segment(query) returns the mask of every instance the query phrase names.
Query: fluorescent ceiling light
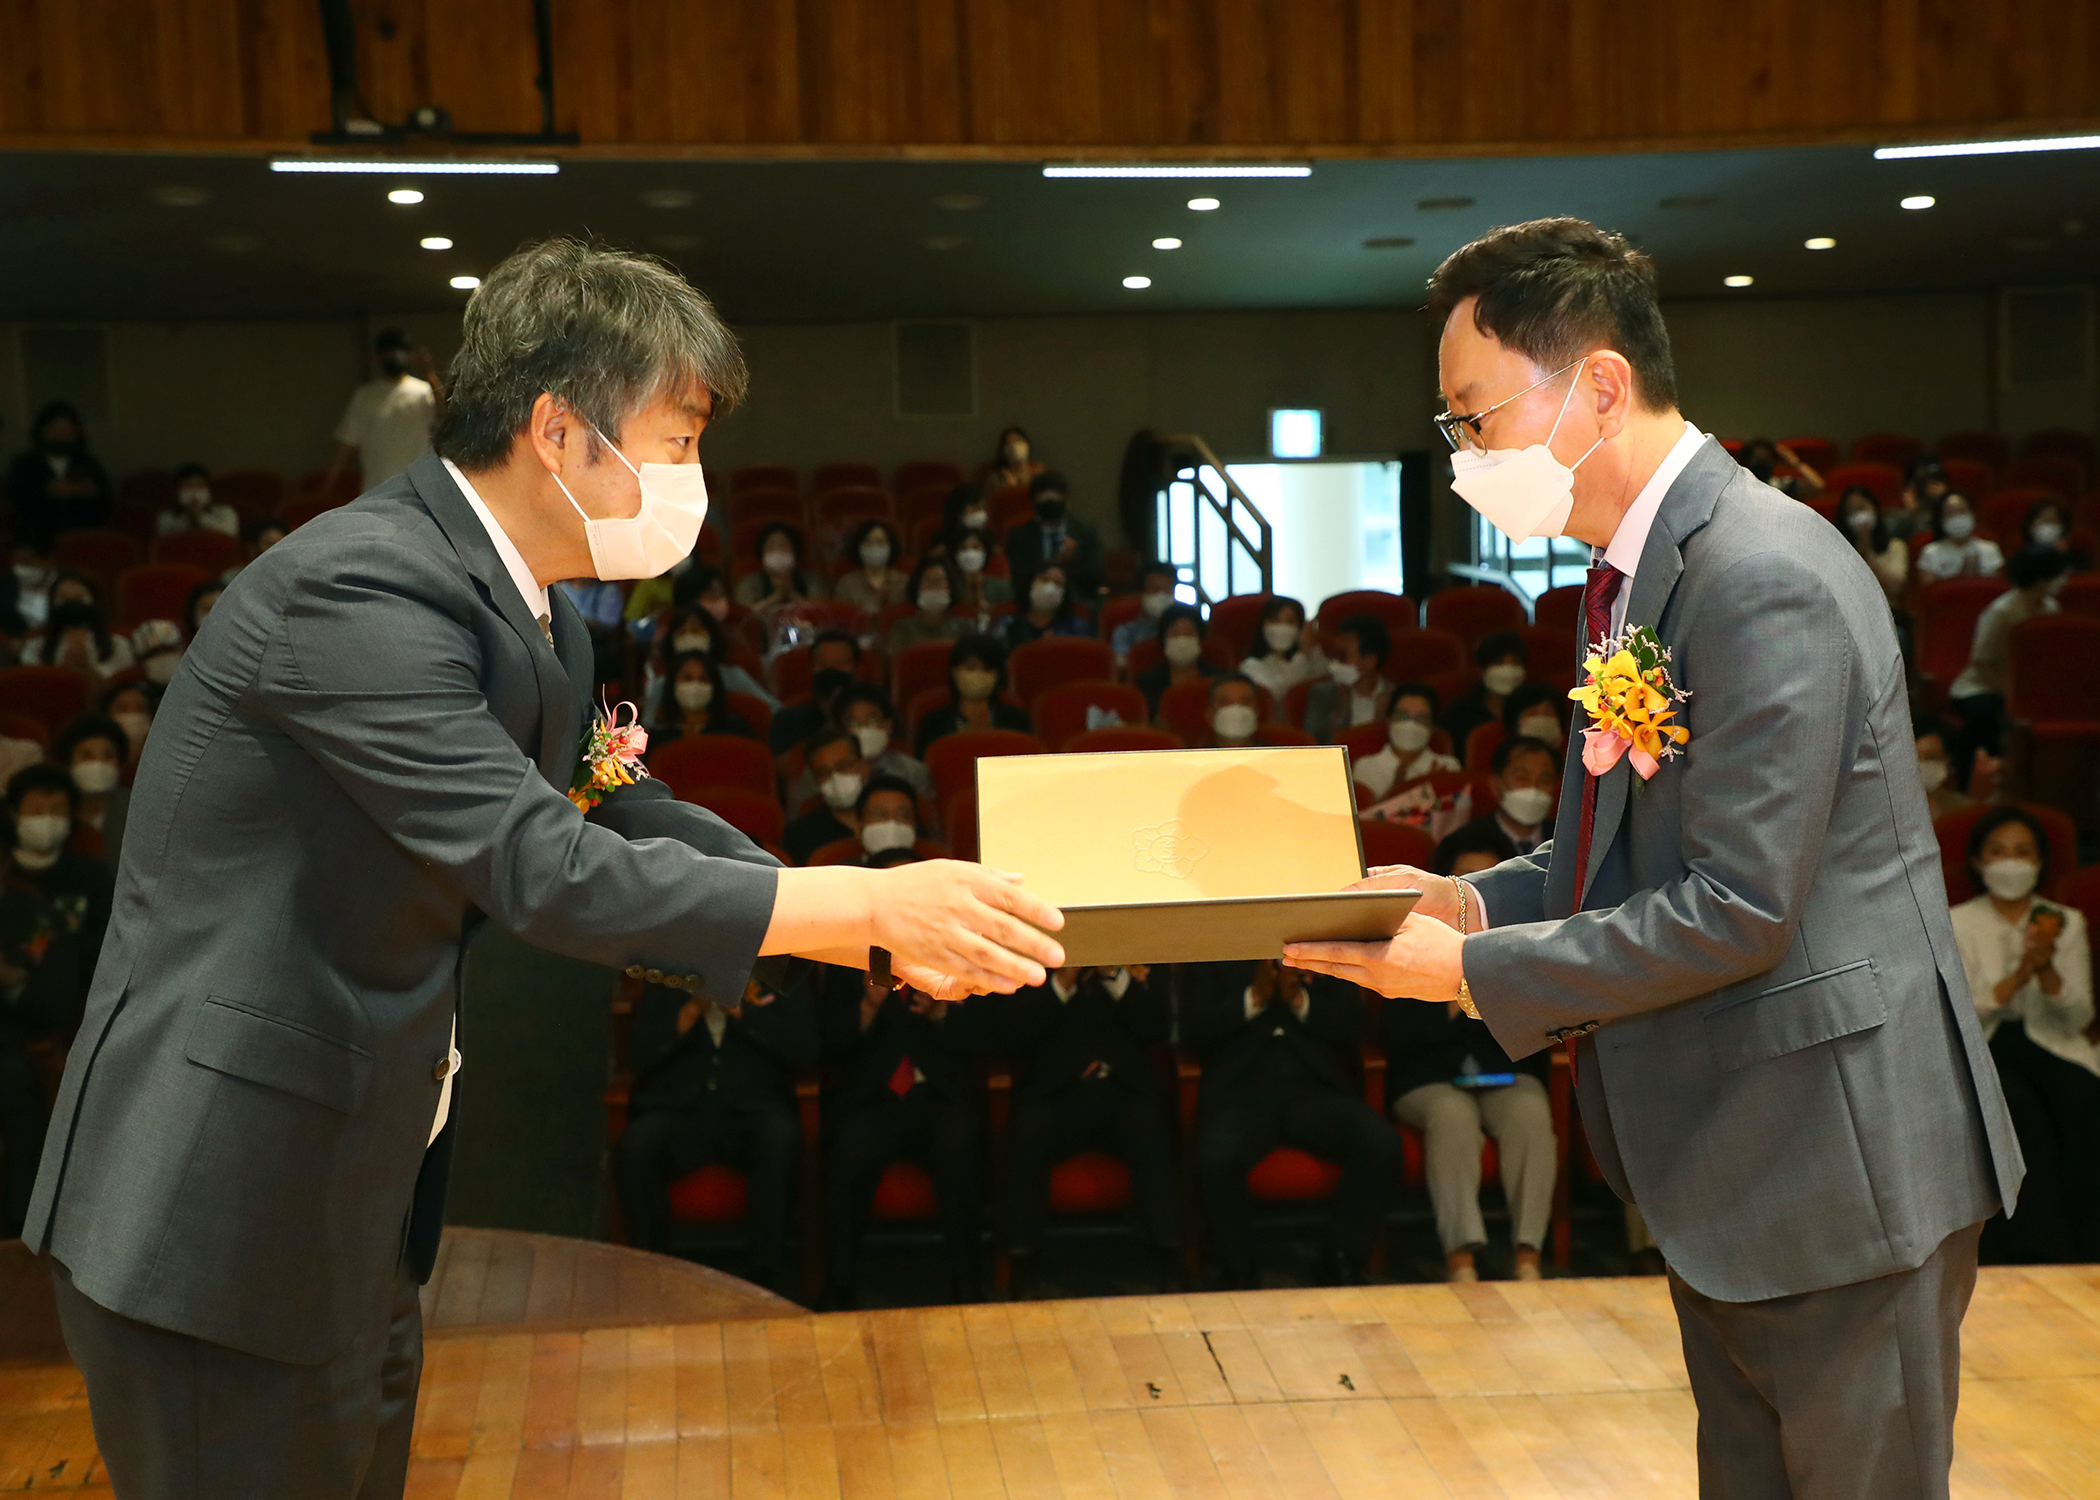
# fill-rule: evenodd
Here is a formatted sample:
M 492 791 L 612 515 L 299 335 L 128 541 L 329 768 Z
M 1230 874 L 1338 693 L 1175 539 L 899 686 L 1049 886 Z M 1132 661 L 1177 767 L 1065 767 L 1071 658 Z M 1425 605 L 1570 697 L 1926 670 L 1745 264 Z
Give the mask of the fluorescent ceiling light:
M 271 170 L 278 173 L 416 175 L 557 175 L 560 170 L 560 163 L 489 160 L 357 160 L 306 158 L 281 158 L 270 161 Z
M 421 190 L 412 188 L 399 188 L 390 191 L 387 195 L 389 202 L 399 205 L 412 205 L 421 203 L 425 196 Z
M 480 278 L 469 275 L 460 275 L 450 278 L 449 285 L 456 290 L 472 291 L 480 286 Z
M 1042 170 L 1045 178 L 1176 178 L 1301 178 L 1311 176 L 1312 168 L 1309 164 L 1257 163 L 1209 164 L 1122 163 L 1046 163 Z
M 1924 210 L 1935 206 L 1936 200 L 1932 195 L 1921 194 L 1906 197 L 1900 200 L 1899 206 L 1906 210 Z
M 1122 284 L 1126 289 L 1139 290 L 1149 288 L 1152 283 L 1150 278 L 1142 275 L 1133 275 L 1122 278 Z
M 1187 206 L 1190 210 L 1202 212 L 1213 211 L 1220 207 L 1220 200 L 1213 197 L 1199 197 L 1188 200 Z
M 1318 459 L 1323 453 L 1323 418 L 1320 409 L 1272 409 L 1270 413 L 1271 456 L 1280 459 Z
M 1877 148 L 1874 155 L 1877 160 L 1889 160 L 2089 149 L 2100 148 L 2100 135 L 2076 136 L 1966 142 Z
M 1183 243 L 1179 238 L 1171 237 L 1159 237 L 1150 242 L 1155 250 L 1169 251 L 1181 248 Z
M 1833 237 L 1823 236 L 1809 238 L 1804 241 L 1804 248 L 1814 251 L 1830 250 L 1835 248 L 1837 242 Z
M 420 247 L 430 251 L 441 251 L 453 248 L 454 241 L 448 237 L 438 236 L 431 236 L 420 239 Z
M 1724 277 L 1724 285 L 1731 288 L 1744 288 L 1753 284 L 1754 277 L 1747 274 L 1736 274 Z

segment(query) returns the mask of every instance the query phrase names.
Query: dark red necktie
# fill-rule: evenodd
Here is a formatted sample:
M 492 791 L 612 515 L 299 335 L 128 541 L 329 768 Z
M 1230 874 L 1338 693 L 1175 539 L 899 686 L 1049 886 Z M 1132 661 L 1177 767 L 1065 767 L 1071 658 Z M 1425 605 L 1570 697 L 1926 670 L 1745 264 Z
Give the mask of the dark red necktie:
M 907 1055 L 902 1058 L 888 1081 L 888 1088 L 900 1098 L 909 1094 L 915 1083 L 915 1071 L 911 1058 Z
M 1588 569 L 1584 600 L 1584 637 L 1579 644 L 1578 663 L 1584 660 L 1611 631 L 1611 615 L 1624 575 L 1606 562 Z M 1594 828 L 1598 778 L 1585 768 L 1582 784 L 1574 880 L 1575 910 L 1581 910 L 1583 885 L 1588 866 Z M 1572 1036 L 1565 1041 L 1572 1079 L 1575 1069 L 1577 1042 Z M 1580 754 L 1581 737 L 1571 736 L 1570 753 Z

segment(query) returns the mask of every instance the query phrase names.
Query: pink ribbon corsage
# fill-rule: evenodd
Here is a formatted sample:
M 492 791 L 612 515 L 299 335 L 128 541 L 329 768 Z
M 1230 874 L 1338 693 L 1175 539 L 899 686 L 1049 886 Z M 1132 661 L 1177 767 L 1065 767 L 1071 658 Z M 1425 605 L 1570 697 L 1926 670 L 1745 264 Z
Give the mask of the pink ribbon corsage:
M 642 760 L 648 745 L 648 733 L 639 725 L 639 711 L 633 703 L 624 701 L 616 706 L 603 706 L 586 733 L 568 796 L 587 814 L 611 791 L 650 776 Z

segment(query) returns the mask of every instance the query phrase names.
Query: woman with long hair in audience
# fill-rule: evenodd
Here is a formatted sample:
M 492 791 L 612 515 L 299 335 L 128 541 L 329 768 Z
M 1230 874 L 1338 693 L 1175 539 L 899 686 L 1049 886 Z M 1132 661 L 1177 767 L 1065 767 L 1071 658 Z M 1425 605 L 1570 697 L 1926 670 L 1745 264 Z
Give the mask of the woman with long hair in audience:
M 950 702 L 924 715 L 914 747 L 922 761 L 930 744 L 937 739 L 966 730 L 1001 729 L 1032 732 L 1032 720 L 1027 712 L 1001 699 L 1007 684 L 1007 653 L 1003 644 L 990 634 L 975 633 L 956 640 L 949 659 Z
M 131 750 L 127 734 L 108 715 L 93 713 L 78 717 L 66 725 L 52 743 L 50 761 L 69 773 L 79 793 L 75 814 L 76 838 L 82 853 L 106 860 L 113 871 L 117 865 L 129 810 L 130 792 L 122 781 Z
M 2069 507 L 2060 499 L 2049 497 L 2037 501 L 2029 508 L 2022 522 L 2022 534 L 2025 545 L 2062 552 L 2071 558 L 2073 571 L 2083 569 L 2089 560 L 2082 553 L 2074 549 L 2072 534 L 2072 517 Z
M 945 558 L 930 556 L 921 560 L 910 576 L 905 595 L 915 606 L 915 611 L 892 625 L 885 647 L 893 659 L 911 646 L 937 641 L 954 641 L 970 633 L 972 623 L 951 613 L 958 590 L 955 571 Z
M 1038 475 L 1046 471 L 1046 465 L 1034 460 L 1031 440 L 1026 430 L 1018 426 L 1009 426 L 1001 430 L 993 459 L 980 470 L 980 479 L 985 492 L 992 493 L 1001 489 L 1026 486 Z
M 839 579 L 833 595 L 874 617 L 886 606 L 903 601 L 908 581 L 905 550 L 895 525 L 880 517 L 863 520 L 848 537 L 844 556 L 856 565 Z
M 1011 578 L 993 574 L 991 567 L 998 554 L 988 529 L 982 526 L 970 526 L 957 533 L 954 546 L 946 555 L 952 564 L 956 591 L 952 609 L 960 617 L 973 623 L 977 631 L 990 630 L 993 617 L 1015 602 Z
M 822 579 L 805 569 L 805 545 L 800 529 L 787 522 L 774 522 L 760 529 L 752 549 L 760 569 L 739 579 L 734 588 L 734 601 L 768 621 L 783 608 L 804 601 L 828 597 Z
M 136 665 L 129 639 L 111 632 L 98 586 L 83 574 L 67 571 L 57 573 L 50 586 L 48 611 L 43 631 L 25 641 L 19 657 L 21 664 L 66 666 L 103 683 Z
M 175 488 L 166 505 L 156 518 L 156 534 L 165 535 L 202 530 L 216 531 L 228 536 L 237 536 L 240 531 L 240 514 L 233 505 L 214 498 L 208 471 L 201 464 L 190 462 L 182 465 L 174 473 Z
M 209 577 L 193 587 L 185 601 L 181 622 L 185 639 L 193 642 L 224 591 L 226 586 L 223 580 Z
M 1296 599 L 1276 595 L 1263 605 L 1256 635 L 1238 671 L 1269 693 L 1272 701 L 1280 706 L 1292 687 L 1327 675 L 1328 663 L 1318 644 L 1316 626 L 1309 625 L 1303 605 Z
M 1909 547 L 1891 532 L 1890 523 L 1872 490 L 1856 484 L 1845 489 L 1835 510 L 1835 523 L 1874 574 L 1893 610 L 1900 606 L 1908 576 Z
M 951 488 L 944 502 L 940 528 L 928 554 L 952 557 L 961 545 L 964 533 L 976 529 L 990 536 L 990 513 L 985 486 L 977 480 L 960 481 Z
M 79 413 L 69 402 L 52 401 L 39 410 L 31 426 L 31 448 L 16 457 L 8 471 L 6 486 L 15 542 L 46 555 L 57 535 L 106 525 L 114 508 L 114 495 L 107 474 L 89 450 Z
M 662 632 L 653 640 L 645 668 L 643 700 L 645 718 L 653 724 L 666 715 L 667 684 L 673 672 L 672 662 L 680 656 L 692 654 L 707 656 L 716 668 L 719 685 L 727 692 L 749 694 L 777 712 L 781 702 L 745 668 L 729 659 L 730 633 L 699 598 L 676 608 Z
M 1967 847 L 1968 871 L 1980 894 L 1952 909 L 1953 928 L 1975 1006 L 1999 1072 L 2028 1170 L 2015 1216 L 1987 1224 L 1984 1246 L 1993 1259 L 2040 1263 L 2100 1261 L 2100 1068 L 2086 924 L 2076 908 L 2036 898 L 2051 860 L 2050 840 L 2039 820 L 2020 807 L 2000 805 L 1976 820 Z
M 97 700 L 98 711 L 116 723 L 126 736 L 128 753 L 123 770 L 123 780 L 128 784 L 135 773 L 163 692 L 161 685 L 149 681 L 127 680 L 107 685 Z
M 1965 754 L 1979 747 L 1994 756 L 2002 753 L 1999 741 L 2006 698 L 2010 685 L 2011 641 L 2014 627 L 2035 616 L 2060 612 L 2058 600 L 2070 565 L 2066 554 L 2032 544 L 2013 555 L 2005 570 L 2012 587 L 1992 600 L 1977 618 L 1968 662 L 1948 690 L 1948 706 L 1962 722 L 1969 739 Z
M 755 726 L 729 706 L 722 668 L 710 654 L 700 651 L 677 652 L 671 659 L 658 717 L 648 725 L 652 748 L 677 739 L 701 735 L 732 735 L 755 740 L 759 737 Z
M 1960 577 L 1993 577 L 2003 572 L 2003 554 L 1995 541 L 1977 534 L 1977 519 L 1973 505 L 1965 495 L 1951 491 L 1942 496 L 1933 523 L 1934 538 L 1918 554 L 1912 566 L 1924 582 Z
M 1169 688 L 1196 681 L 1207 681 L 1219 675 L 1219 669 L 1202 655 L 1208 627 L 1199 610 L 1193 605 L 1177 603 L 1167 606 L 1160 618 L 1159 642 L 1162 658 L 1138 676 L 1135 683 L 1147 700 L 1149 713 L 1156 722 L 1162 697 Z
M 1010 647 L 1049 637 L 1090 638 L 1095 634 L 1091 622 L 1070 600 L 1064 570 L 1060 565 L 1050 564 L 1038 570 L 1031 581 L 1027 610 L 1005 617 L 1003 634 Z

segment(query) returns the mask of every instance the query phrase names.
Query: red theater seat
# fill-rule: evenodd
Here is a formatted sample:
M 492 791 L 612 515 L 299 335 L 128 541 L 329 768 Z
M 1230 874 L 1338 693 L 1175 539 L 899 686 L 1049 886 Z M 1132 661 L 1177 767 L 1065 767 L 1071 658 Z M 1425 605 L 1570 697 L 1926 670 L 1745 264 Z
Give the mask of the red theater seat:
M 1288 1146 L 1278 1146 L 1248 1172 L 1247 1187 L 1252 1197 L 1265 1201 L 1300 1201 L 1324 1199 L 1333 1193 L 1342 1175 L 1341 1165 Z
M 747 1200 L 747 1181 L 743 1173 L 725 1165 L 710 1163 L 675 1181 L 669 1191 L 672 1221 L 683 1224 L 715 1224 L 739 1221 L 745 1217 Z
M 1034 734 L 1011 730 L 987 729 L 964 731 L 937 739 L 929 745 L 925 762 L 934 782 L 937 796 L 945 803 L 965 791 L 975 792 L 975 764 L 980 758 L 1046 753 L 1047 747 Z
M 1826 438 L 1816 437 L 1797 437 L 1781 440 L 1783 445 L 1792 450 L 1797 457 L 1826 477 L 1840 464 L 1841 454 L 1836 443 Z
M 157 536 L 150 548 L 153 562 L 185 564 L 215 576 L 241 564 L 246 559 L 246 550 L 238 538 L 216 531 L 200 529 Z
M 189 594 L 209 576 L 202 569 L 184 564 L 145 564 L 127 570 L 117 579 L 115 621 L 117 629 L 129 631 L 149 619 L 181 620 Z
M 873 1200 L 872 1217 L 887 1220 L 915 1220 L 933 1218 L 939 1209 L 932 1181 L 924 1168 L 914 1161 L 898 1160 L 888 1165 L 879 1181 Z
M 1359 614 L 1368 614 L 1380 619 L 1394 637 L 1420 627 L 1420 606 L 1410 597 L 1377 590 L 1354 590 L 1330 596 L 1318 608 L 1316 619 L 1323 640 L 1330 640 L 1346 619 Z
M 1141 691 L 1129 685 L 1102 681 L 1080 681 L 1052 687 L 1036 696 L 1030 713 L 1038 736 L 1053 752 L 1076 748 L 1071 742 L 1088 732 L 1089 711 L 1097 709 L 1115 713 L 1123 726 L 1136 727 L 1146 725 L 1148 707 Z
M 1583 585 L 1566 585 L 1543 591 L 1534 602 L 1533 618 L 1534 628 L 1559 630 L 1564 639 L 1572 640 L 1578 632 L 1585 590 Z
M 864 488 L 881 489 L 881 473 L 877 466 L 863 462 L 835 462 L 822 465 L 815 472 L 812 491 L 819 496 L 846 488 Z
M 140 562 L 140 544 L 136 537 L 127 532 L 113 529 L 89 529 L 63 533 L 53 541 L 52 562 L 58 570 L 84 573 L 97 583 L 105 598 L 109 596 L 118 577 Z
M 1267 594 L 1245 594 L 1230 596 L 1216 601 L 1212 606 L 1208 620 L 1208 641 L 1229 645 L 1231 649 L 1230 665 L 1236 666 L 1249 652 L 1260 624 L 1261 612 L 1274 596 Z
M 1904 435 L 1889 433 L 1873 433 L 1860 436 L 1853 442 L 1851 462 L 1884 464 L 1895 468 L 1900 472 L 1906 471 L 1912 460 L 1923 451 L 1923 445 L 1918 439 Z
M 738 468 L 730 473 L 729 492 L 732 497 L 739 496 L 747 491 L 773 489 L 796 493 L 800 492 L 800 476 L 793 467 L 782 465 L 752 465 Z
M 1065 753 L 1083 753 L 1137 751 L 1184 748 L 1184 742 L 1176 735 L 1168 731 L 1136 725 L 1106 727 L 1081 733 L 1064 745 Z
M 1825 481 L 1825 495 L 1834 500 L 1851 487 L 1862 486 L 1874 494 L 1879 505 L 1884 510 L 1896 507 L 1900 502 L 1902 483 L 1902 471 L 1885 463 L 1850 463 L 1820 471 Z
M 961 467 L 949 461 L 918 460 L 903 463 L 892 473 L 892 486 L 900 496 L 916 490 L 936 490 L 944 494 L 964 478 Z
M 68 667 L 49 665 L 30 665 L 0 669 L 0 702 L 10 714 L 34 719 L 44 725 L 49 735 L 57 735 L 69 722 L 87 710 L 91 685 L 86 677 Z
M 1980 464 L 1993 476 L 2002 471 L 2010 460 L 2011 450 L 2008 439 L 2001 433 L 1985 431 L 1960 431 L 1944 435 L 1935 446 L 1935 453 L 1944 461 L 1957 458 Z
M 1378 820 L 1366 820 L 1358 823 L 1365 865 L 1368 870 L 1391 865 L 1408 865 L 1420 869 L 1430 868 L 1437 841 L 1424 830 L 1409 824 Z
M 2003 577 L 1946 579 L 1925 585 L 1917 595 L 1915 659 L 1919 671 L 1942 695 L 1968 663 L 1977 620 L 1992 601 L 2009 587 Z
M 768 846 L 778 846 L 785 828 L 785 813 L 772 794 L 762 794 L 742 785 L 703 787 L 680 799 L 708 808 L 733 827 L 755 841 Z
M 1063 1213 L 1102 1213 L 1127 1208 L 1133 1200 L 1130 1169 L 1123 1160 L 1102 1152 L 1089 1151 L 1057 1163 L 1050 1173 L 1048 1200 L 1051 1211 Z
M 647 762 L 652 775 L 664 781 L 673 794 L 683 800 L 696 801 L 702 788 L 725 786 L 742 787 L 772 799 L 776 794 L 776 772 L 773 757 L 764 744 L 741 736 L 708 734 L 669 740 L 651 750 Z
M 1072 683 L 1111 683 L 1113 676 L 1114 658 L 1110 647 L 1099 639 L 1075 637 L 1046 637 L 1017 646 L 1008 659 L 1008 678 L 1012 698 L 1032 711 L 1039 694 Z
M 1427 629 L 1447 631 L 1459 637 L 1470 648 L 1486 635 L 1503 630 L 1516 630 L 1528 623 L 1523 604 L 1514 593 L 1493 585 L 1471 585 L 1446 589 L 1430 596 L 1424 605 L 1424 624 Z

